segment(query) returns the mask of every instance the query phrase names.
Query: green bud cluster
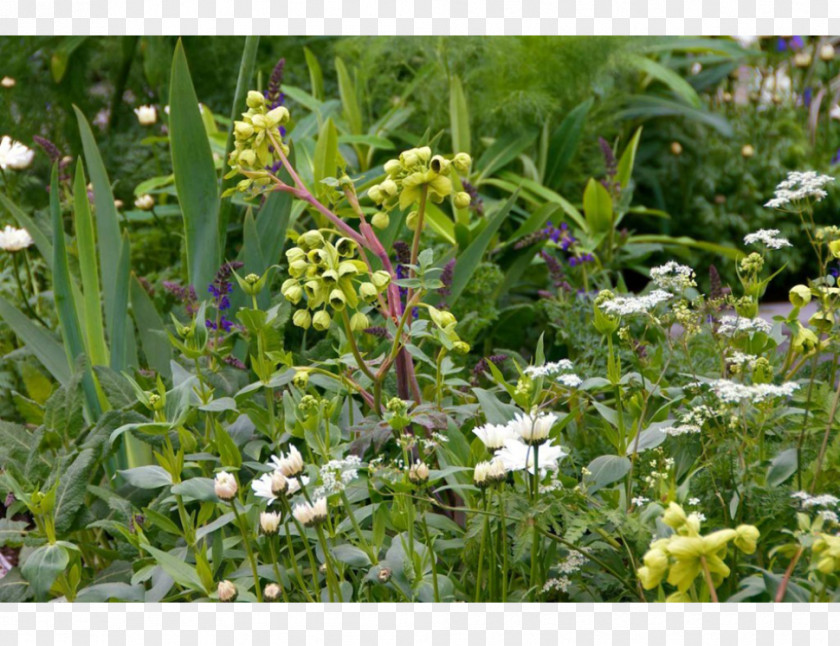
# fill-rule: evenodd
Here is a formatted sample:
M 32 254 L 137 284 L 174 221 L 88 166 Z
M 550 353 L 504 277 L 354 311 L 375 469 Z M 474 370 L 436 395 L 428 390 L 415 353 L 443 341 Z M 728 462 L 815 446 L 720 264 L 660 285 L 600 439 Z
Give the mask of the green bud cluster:
M 444 310 L 439 310 L 433 306 L 428 306 L 428 310 L 432 321 L 442 333 L 445 337 L 445 344 L 448 348 L 460 354 L 467 354 L 470 350 L 470 345 L 462 340 L 460 338 L 455 330 L 457 324 L 457 320 L 451 312 Z
M 286 256 L 289 263 L 288 271 L 290 276 L 282 285 L 281 291 L 286 300 L 300 308 L 294 312 L 292 320 L 294 324 L 305 329 L 312 327 L 319 331 L 328 330 L 332 320 L 331 314 L 340 313 L 348 308 L 355 311 L 350 318 L 351 329 L 355 332 L 360 332 L 371 325 L 362 308 L 376 301 L 380 293 L 386 290 L 390 282 L 390 274 L 382 270 L 370 274 L 367 265 L 356 257 L 357 245 L 352 239 L 341 237 L 334 243 L 325 239 L 319 230 L 310 230 L 300 235 L 297 240 L 298 245 L 288 250 Z
M 256 172 L 263 173 L 265 177 L 255 178 L 246 178 L 239 182 L 235 190 L 244 191 L 268 184 L 269 180 L 268 173 L 265 168 L 273 165 L 276 161 L 275 143 L 280 146 L 284 155 L 290 154 L 288 148 L 281 140 L 280 127 L 288 123 L 291 117 L 288 109 L 282 106 L 269 110 L 263 94 L 257 91 L 249 91 L 246 100 L 248 110 L 242 114 L 243 120 L 234 122 L 234 150 L 229 154 L 228 163 L 233 169 L 226 177 L 232 177 L 241 172 Z
M 383 211 L 372 219 L 372 224 L 380 229 L 388 226 L 389 220 L 387 212 L 398 205 L 400 209 L 406 209 L 420 202 L 424 186 L 430 200 L 435 203 L 440 203 L 447 197 L 453 194 L 452 173 L 468 174 L 472 161 L 467 153 L 456 153 L 451 160 L 437 154 L 432 156 L 431 148 L 426 146 L 401 152 L 398 159 L 389 160 L 384 166 L 387 177 L 380 183 L 371 187 L 368 191 L 368 195 L 375 204 L 382 207 Z M 454 195 L 454 202 L 457 209 L 467 208 L 470 203 L 470 196 L 465 192 L 459 192 Z M 416 221 L 416 211 L 408 214 L 407 223 L 410 228 Z

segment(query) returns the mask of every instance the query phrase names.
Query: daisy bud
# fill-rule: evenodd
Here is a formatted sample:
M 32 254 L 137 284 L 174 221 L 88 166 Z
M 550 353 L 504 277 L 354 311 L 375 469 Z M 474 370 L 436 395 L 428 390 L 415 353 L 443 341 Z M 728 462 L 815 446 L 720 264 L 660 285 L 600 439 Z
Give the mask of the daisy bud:
M 807 67 L 811 64 L 812 58 L 810 52 L 803 50 L 795 54 L 794 59 L 794 64 L 796 67 L 803 68 Z
M 219 582 L 217 592 L 219 601 L 224 602 L 231 602 L 235 600 L 238 594 L 236 586 L 230 580 L 226 580 Z
M 275 583 L 271 583 L 266 585 L 264 589 L 264 598 L 268 601 L 275 601 L 281 597 L 282 591 L 279 585 Z
M 246 103 L 248 107 L 253 109 L 257 109 L 265 105 L 265 99 L 264 95 L 260 92 L 252 90 L 248 92 L 246 99 Z
M 155 204 L 155 200 L 151 195 L 147 194 L 143 194 L 136 199 L 134 203 L 135 207 L 143 211 L 148 211 L 152 209 Z
M 324 310 L 319 310 L 314 316 L 312 320 L 312 324 L 314 329 L 318 331 L 326 331 L 330 326 L 331 322 L 331 318 L 328 312 Z
M 390 223 L 390 219 L 389 214 L 383 211 L 377 211 L 371 219 L 371 224 L 376 228 L 382 230 L 386 229 Z
M 7 89 L 13 88 L 16 84 L 16 80 L 13 78 L 8 76 L 4 76 L 0 82 L 0 86 Z
M 217 474 L 214 481 L 214 487 L 215 493 L 222 501 L 231 501 L 237 493 L 238 487 L 235 477 L 228 472 L 222 471 Z
M 280 521 L 280 516 L 275 512 L 262 512 L 260 515 L 260 527 L 262 532 L 267 535 L 277 533 Z
M 279 469 L 275 469 L 271 475 L 271 491 L 275 496 L 279 496 L 285 494 L 289 487 L 287 479 Z
M 288 478 L 296 477 L 303 472 L 304 465 L 303 458 L 301 454 L 294 445 L 291 444 L 288 455 L 281 454 L 280 458 L 275 458 L 275 462 L 283 475 Z
M 742 147 L 741 151 L 742 157 L 746 158 L 750 158 L 754 156 L 755 150 L 753 146 L 749 144 L 747 144 Z
M 392 570 L 386 567 L 382 567 L 379 571 L 377 577 L 380 583 L 387 583 L 391 578 L 392 574 Z
M 800 284 L 790 289 L 789 294 L 789 300 L 794 307 L 800 308 L 808 304 L 811 299 L 811 291 L 806 285 Z
M 676 156 L 682 155 L 683 150 L 683 146 L 677 141 L 673 141 L 670 146 L 671 153 Z
M 362 312 L 356 312 L 351 318 L 350 323 L 351 331 L 359 333 L 366 329 L 370 326 L 370 321 L 366 314 Z
M 300 309 L 294 312 L 293 319 L 293 324 L 298 327 L 305 329 L 309 328 L 312 322 L 312 317 L 308 310 L 304 309 Z
M 471 202 L 471 198 L 469 194 L 465 192 L 460 192 L 455 195 L 454 200 L 455 207 L 459 209 L 463 209 L 469 207 Z
M 466 153 L 461 152 L 456 154 L 453 159 L 452 163 L 456 170 L 461 174 L 465 174 L 469 172 L 472 161 L 470 155 Z
M 152 105 L 146 105 L 133 109 L 141 126 L 150 126 L 155 124 L 157 120 L 157 115 L 156 108 Z
M 418 460 L 417 462 L 410 467 L 408 476 L 410 481 L 415 484 L 422 484 L 429 480 L 429 470 L 426 464 Z
M 834 59 L 835 55 L 835 50 L 832 44 L 829 43 L 822 46 L 820 50 L 820 56 L 821 60 L 826 61 L 830 61 Z
M 371 281 L 380 292 L 385 290 L 390 283 L 391 277 L 387 271 L 379 270 L 374 272 L 371 276 Z

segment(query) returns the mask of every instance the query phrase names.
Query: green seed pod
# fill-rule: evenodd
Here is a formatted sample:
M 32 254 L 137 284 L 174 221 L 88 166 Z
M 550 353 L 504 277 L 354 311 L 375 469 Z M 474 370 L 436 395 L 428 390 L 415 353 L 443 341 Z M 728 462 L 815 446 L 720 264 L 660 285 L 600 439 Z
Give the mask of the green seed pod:
M 330 326 L 331 322 L 331 318 L 328 312 L 324 310 L 319 310 L 321 311 L 316 312 L 312 320 L 312 324 L 314 329 L 318 331 L 326 331 Z
M 383 211 L 377 211 L 371 219 L 371 223 L 373 227 L 382 230 L 386 229 L 390 223 L 390 217 L 388 213 Z
M 305 309 L 300 309 L 294 312 L 293 319 L 293 324 L 304 329 L 308 329 L 312 323 L 312 319 L 311 315 L 309 311 Z

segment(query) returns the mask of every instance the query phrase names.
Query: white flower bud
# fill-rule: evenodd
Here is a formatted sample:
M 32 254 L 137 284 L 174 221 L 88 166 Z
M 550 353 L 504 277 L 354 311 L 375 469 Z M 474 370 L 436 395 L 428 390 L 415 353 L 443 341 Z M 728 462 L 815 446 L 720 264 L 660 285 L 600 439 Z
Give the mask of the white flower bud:
M 214 487 L 216 495 L 222 500 L 229 501 L 233 499 L 237 493 L 238 487 L 235 477 L 231 474 L 222 470 L 215 476 Z
M 152 105 L 146 105 L 133 109 L 141 126 L 150 126 L 155 124 L 157 120 L 157 115 L 156 108 Z
M 150 194 L 144 194 L 136 198 L 134 203 L 135 207 L 143 211 L 148 211 L 152 209 L 155 205 L 155 200 Z
M 219 582 L 217 590 L 219 601 L 224 602 L 231 602 L 235 600 L 238 594 L 236 586 L 230 580 L 226 580 Z
M 277 533 L 280 522 L 280 515 L 275 512 L 262 512 L 260 515 L 260 525 L 261 531 L 265 534 L 272 534 Z

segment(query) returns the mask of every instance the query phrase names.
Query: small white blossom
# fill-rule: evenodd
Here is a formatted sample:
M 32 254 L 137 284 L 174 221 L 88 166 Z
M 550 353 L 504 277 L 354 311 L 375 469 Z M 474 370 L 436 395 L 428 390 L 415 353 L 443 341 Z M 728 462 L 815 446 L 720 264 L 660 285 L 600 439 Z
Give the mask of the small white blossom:
M 642 496 L 631 498 L 631 502 L 634 507 L 640 507 L 651 501 L 650 499 Z
M 833 177 L 819 174 L 814 171 L 793 171 L 788 174 L 787 178 L 778 185 L 774 193 L 775 197 L 767 202 L 764 206 L 772 208 L 782 208 L 790 204 L 813 198 L 817 202 L 828 196 L 823 187 L 834 181 Z
M 27 248 L 33 244 L 33 240 L 29 233 L 24 229 L 18 229 L 7 224 L 0 232 L 0 248 L 9 252 L 15 252 Z
M 530 377 L 535 378 L 549 376 L 562 372 L 569 372 L 573 370 L 573 363 L 567 359 L 563 359 L 555 362 L 550 362 L 540 366 L 529 366 L 525 368 L 523 372 Z
M 701 427 L 693 424 L 681 424 L 679 425 L 669 426 L 660 428 L 660 431 L 670 436 L 677 436 L 689 434 L 696 434 L 701 432 Z
M 155 124 L 157 120 L 157 115 L 156 108 L 152 105 L 146 105 L 133 109 L 136 115 L 140 124 L 144 126 L 150 126 Z
M 32 162 L 34 158 L 34 151 L 18 141 L 14 141 L 9 136 L 4 136 L 0 142 L 0 169 L 22 170 L 28 167 Z
M 820 507 L 830 507 L 837 506 L 840 501 L 837 497 L 829 494 L 824 494 L 813 496 L 802 490 L 791 495 L 791 497 L 799 499 L 803 508 Z
M 235 477 L 231 474 L 222 470 L 215 476 L 214 485 L 214 489 L 215 493 L 221 500 L 228 501 L 232 500 L 235 496 L 238 490 L 238 486 Z
M 349 483 L 358 478 L 358 469 L 361 464 L 361 460 L 358 456 L 350 455 L 342 460 L 332 460 L 320 467 L 320 476 L 322 485 L 315 490 L 314 495 L 316 497 L 328 496 L 343 491 Z
M 819 510 L 819 516 L 824 520 L 831 523 L 836 524 L 840 524 L 837 513 L 829 510 Z
M 707 385 L 720 402 L 726 404 L 737 404 L 746 402 L 761 403 L 774 399 L 791 396 L 800 386 L 795 382 L 786 382 L 780 385 L 770 384 L 758 384 L 748 385 L 724 379 L 719 379 L 704 384 L 700 383 L 696 385 Z
M 698 498 L 694 497 L 688 499 L 688 505 L 692 506 L 696 506 L 700 503 L 700 499 Z
M 609 314 L 621 316 L 629 316 L 648 313 L 658 305 L 674 297 L 673 295 L 666 291 L 657 289 L 645 295 L 633 296 L 617 296 L 610 300 L 604 301 L 600 306 L 603 311 Z
M 748 366 L 752 368 L 759 357 L 755 355 L 747 354 L 738 351 L 734 351 L 726 358 L 726 362 L 731 365 L 741 367 Z
M 670 261 L 662 265 L 651 269 L 650 274 L 651 280 L 660 288 L 664 290 L 675 291 L 683 291 L 690 287 L 696 287 L 695 274 L 694 270 L 690 267 L 676 263 L 675 261 Z
M 776 229 L 762 229 L 744 236 L 744 243 L 748 245 L 759 243 L 763 244 L 766 248 L 776 250 L 786 247 L 792 246 L 790 242 L 785 238 L 779 237 L 780 231 Z

